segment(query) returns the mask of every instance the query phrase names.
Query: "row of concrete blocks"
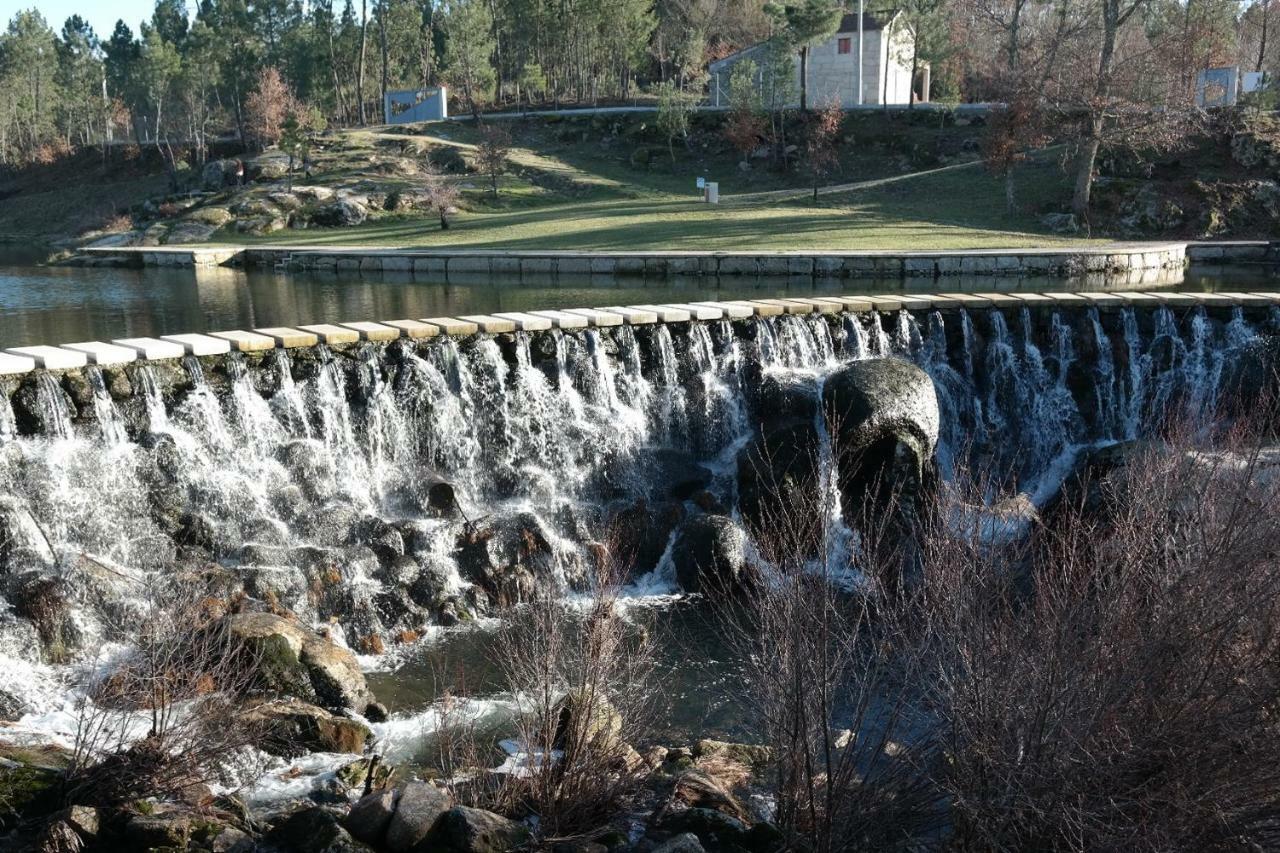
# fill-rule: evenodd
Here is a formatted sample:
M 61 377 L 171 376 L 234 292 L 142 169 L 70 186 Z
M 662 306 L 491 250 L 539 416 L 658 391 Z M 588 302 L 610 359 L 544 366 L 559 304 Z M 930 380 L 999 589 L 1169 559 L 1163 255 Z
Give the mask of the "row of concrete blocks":
M 295 270 L 327 270 L 351 272 L 409 272 L 432 275 L 477 273 L 507 275 L 678 275 L 927 278 L 964 275 L 1053 275 L 1126 272 L 1178 268 L 1184 265 L 1185 247 L 1180 245 L 1151 250 L 1113 253 L 1080 252 L 1045 255 L 1007 254 L 967 254 L 920 256 L 892 256 L 870 255 L 756 256 L 707 254 L 680 256 L 566 256 L 365 254 L 309 252 L 284 253 L 246 251 L 246 261 L 251 265 L 272 265 L 282 261 Z
M 1095 308 L 1114 311 L 1126 306 L 1222 307 L 1239 306 L 1258 308 L 1280 305 L 1280 293 L 1177 293 L 1171 292 L 995 293 L 911 294 L 699 302 L 685 304 L 621 306 L 472 315 L 284 327 L 118 339 L 112 341 L 14 347 L 0 352 L 0 375 L 25 373 L 37 369 L 75 369 L 91 365 L 119 365 L 141 360 L 154 360 L 299 347 L 435 337 L 601 327 L 778 316 L 784 314 L 820 314 L 997 308 Z
M 1258 242 L 1251 242 L 1190 244 L 1186 251 L 1188 259 L 1196 263 L 1221 264 L 1241 263 L 1280 260 L 1280 242 Z

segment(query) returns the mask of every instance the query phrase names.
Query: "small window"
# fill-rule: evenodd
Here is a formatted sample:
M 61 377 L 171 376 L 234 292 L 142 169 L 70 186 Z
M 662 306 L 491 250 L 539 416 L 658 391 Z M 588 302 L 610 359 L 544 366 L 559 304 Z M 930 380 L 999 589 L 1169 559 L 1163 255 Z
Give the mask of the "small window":
M 838 38 L 838 54 L 849 54 L 851 51 L 851 38 Z

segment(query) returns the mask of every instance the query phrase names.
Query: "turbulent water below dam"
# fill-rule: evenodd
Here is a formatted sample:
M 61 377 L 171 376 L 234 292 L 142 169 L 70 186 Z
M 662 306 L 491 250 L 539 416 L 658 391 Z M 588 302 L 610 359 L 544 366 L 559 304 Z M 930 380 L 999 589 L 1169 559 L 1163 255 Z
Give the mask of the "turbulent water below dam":
M 70 666 L 127 639 L 139 585 L 151 574 L 217 568 L 229 583 L 332 630 L 376 669 L 397 636 L 493 616 L 540 585 L 583 590 L 599 543 L 621 526 L 634 556 L 627 593 L 638 605 L 678 593 L 670 548 L 682 521 L 706 511 L 738 517 L 742 458 L 752 443 L 789 422 L 819 419 L 817 401 L 825 378 L 853 360 L 894 355 L 916 363 L 932 377 L 940 405 L 939 466 L 945 478 L 962 458 L 976 457 L 1038 503 L 1050 498 L 1082 448 L 1138 437 L 1170 412 L 1202 417 L 1251 376 L 1261 339 L 1280 330 L 1280 310 L 990 310 L 765 318 L 313 348 L 35 375 L 0 383 L 0 573 L 12 605 L 32 579 L 57 578 L 75 608 L 55 646 L 9 603 L 0 606 L 0 718 L 24 718 L 29 728 L 63 724 Z M 419 711 L 433 698 L 425 668 L 411 666 L 375 682 L 394 710 Z M 690 689 L 693 716 L 714 716 L 715 697 Z M 815 453 L 831 453 L 817 427 Z

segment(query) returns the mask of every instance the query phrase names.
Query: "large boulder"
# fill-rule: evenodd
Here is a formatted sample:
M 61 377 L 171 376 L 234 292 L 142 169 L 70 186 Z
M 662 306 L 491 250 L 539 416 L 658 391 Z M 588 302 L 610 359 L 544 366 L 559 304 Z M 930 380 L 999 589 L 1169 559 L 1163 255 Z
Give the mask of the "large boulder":
M 371 853 L 372 848 L 352 837 L 333 813 L 321 808 L 313 807 L 295 812 L 276 822 L 266 838 L 273 849 L 302 853 Z
M 895 494 L 912 500 L 928 479 L 939 434 L 939 410 L 935 388 L 929 375 L 915 365 L 896 358 L 855 361 L 828 377 L 824 385 L 822 398 L 823 410 L 832 441 L 845 517 L 855 521 L 868 511 L 884 507 Z
M 294 699 L 279 699 L 251 707 L 243 713 L 242 720 L 245 725 L 260 727 L 263 734 L 263 749 L 272 754 L 293 758 L 308 751 L 360 754 L 371 732 L 364 724 L 356 720 L 336 715 L 316 706 Z
M 234 182 L 237 165 L 237 161 L 232 159 L 213 160 L 206 163 L 201 174 L 201 186 L 205 191 L 216 192 Z
M 356 839 L 376 847 L 381 847 L 388 827 L 395 813 L 400 796 L 400 788 L 389 788 L 370 792 L 354 804 L 343 822 L 344 827 Z
M 267 691 L 308 701 L 317 701 L 327 707 L 349 709 L 362 713 L 374 700 L 354 653 L 294 622 L 271 613 L 248 612 L 228 615 L 230 633 L 254 656 L 258 686 Z
M 743 586 L 748 578 L 746 551 L 747 540 L 744 532 L 731 518 L 719 515 L 701 515 L 688 520 L 679 528 L 672 549 L 672 557 L 681 589 L 691 592 L 733 592 Z
M 348 227 L 362 224 L 368 217 L 368 212 L 365 206 L 353 199 L 347 198 L 342 198 L 327 204 L 316 210 L 312 217 L 311 221 L 316 225 L 327 227 Z
M 439 849 L 450 850 L 456 853 L 507 853 L 530 840 L 530 830 L 525 826 L 495 813 L 463 806 L 456 806 L 440 816 L 431 834 L 431 841 L 436 845 L 425 849 Z
M 168 245 L 199 243 L 206 242 L 217 230 L 217 226 L 201 222 L 188 221 L 178 223 L 171 227 L 166 236 L 165 241 Z
M 392 853 L 410 853 L 423 848 L 428 836 L 442 815 L 451 808 L 452 803 L 450 795 L 445 791 L 425 782 L 410 781 L 400 789 L 397 805 L 386 827 L 383 847 Z

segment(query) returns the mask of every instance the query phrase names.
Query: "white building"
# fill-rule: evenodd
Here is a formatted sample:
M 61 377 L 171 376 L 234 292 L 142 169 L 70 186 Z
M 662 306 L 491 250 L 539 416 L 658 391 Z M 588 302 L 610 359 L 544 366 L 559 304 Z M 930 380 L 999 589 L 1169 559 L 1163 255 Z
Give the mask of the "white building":
M 885 16 L 864 14 L 862 21 L 862 105 L 909 104 L 912 97 L 911 66 L 913 39 L 899 12 Z M 828 39 L 810 45 L 807 67 L 809 107 L 819 107 L 835 96 L 846 109 L 857 105 L 858 14 L 844 14 L 838 31 Z M 744 59 L 751 59 L 759 66 L 764 66 L 767 43 L 760 43 L 736 52 L 710 64 L 710 101 L 713 106 L 728 106 L 730 79 L 733 66 Z M 800 90 L 800 62 L 797 55 L 794 65 L 794 98 L 790 106 L 799 106 Z M 927 67 L 921 69 L 923 100 L 928 100 L 928 71 Z

